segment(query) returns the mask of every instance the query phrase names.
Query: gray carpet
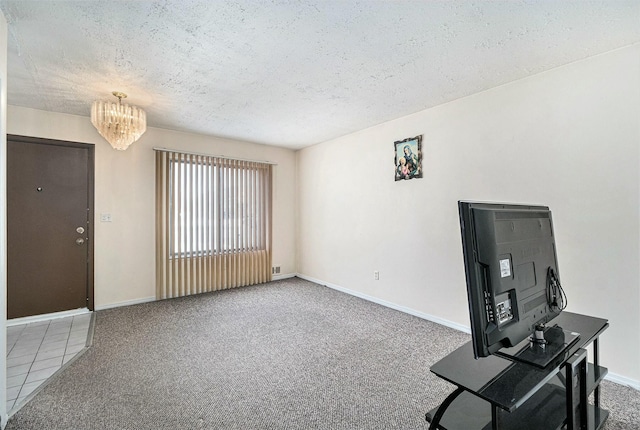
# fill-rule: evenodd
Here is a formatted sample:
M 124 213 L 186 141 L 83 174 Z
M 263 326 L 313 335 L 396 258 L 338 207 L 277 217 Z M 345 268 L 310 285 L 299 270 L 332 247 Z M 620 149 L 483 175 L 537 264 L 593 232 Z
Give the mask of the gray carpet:
M 427 429 L 423 413 L 439 404 L 454 387 L 429 373 L 429 366 L 470 339 L 469 335 L 305 281 L 295 278 L 256 286 L 97 312 L 93 346 L 48 384 L 10 419 L 7 429 L 332 429 Z M 640 392 L 605 382 L 602 403 L 612 412 L 605 429 L 639 429 Z

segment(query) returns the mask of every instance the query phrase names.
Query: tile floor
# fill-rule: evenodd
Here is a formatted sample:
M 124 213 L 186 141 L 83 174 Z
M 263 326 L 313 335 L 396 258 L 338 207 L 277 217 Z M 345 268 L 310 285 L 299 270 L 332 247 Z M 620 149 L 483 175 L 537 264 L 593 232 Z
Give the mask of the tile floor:
M 87 344 L 90 329 L 92 313 L 78 315 L 26 324 L 7 326 L 7 412 L 19 408 L 27 397 L 65 364 L 83 350 Z

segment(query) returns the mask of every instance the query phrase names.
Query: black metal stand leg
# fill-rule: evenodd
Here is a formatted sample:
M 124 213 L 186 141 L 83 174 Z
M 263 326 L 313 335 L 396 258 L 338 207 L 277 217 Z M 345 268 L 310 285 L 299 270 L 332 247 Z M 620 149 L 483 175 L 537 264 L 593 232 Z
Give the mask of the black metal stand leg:
M 584 359 L 579 366 L 580 383 L 580 411 L 581 429 L 587 429 L 588 425 L 588 406 L 587 383 L 587 371 L 588 363 L 586 355 Z
M 593 342 L 593 356 L 594 354 L 593 361 L 595 372 L 599 372 L 599 348 L 598 337 Z M 594 400 L 595 410 L 599 412 L 600 406 L 600 388 L 598 384 L 594 390 Z
M 450 405 L 464 390 L 463 388 L 459 387 L 447 397 L 438 408 L 438 409 L 430 423 L 429 430 L 438 430 L 440 421 L 446 410 Z
M 597 372 L 594 376 L 595 379 L 599 379 L 600 374 L 599 361 L 599 340 L 597 336 L 593 342 L 593 356 L 594 372 Z M 600 387 L 598 383 L 593 391 L 594 395 L 595 422 L 601 422 L 600 410 Z
M 581 430 L 587 428 L 587 406 L 588 408 L 586 379 L 587 373 L 587 353 L 585 349 L 581 349 L 565 362 L 566 385 L 566 430 Z
M 491 406 L 492 414 L 492 430 L 499 430 L 500 426 L 500 417 L 498 407 L 492 404 Z

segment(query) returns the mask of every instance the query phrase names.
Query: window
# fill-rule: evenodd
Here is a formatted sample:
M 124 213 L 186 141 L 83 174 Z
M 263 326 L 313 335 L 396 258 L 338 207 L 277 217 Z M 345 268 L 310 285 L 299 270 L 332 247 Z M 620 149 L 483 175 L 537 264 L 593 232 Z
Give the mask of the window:
M 209 255 L 222 252 L 240 252 L 265 248 L 265 236 L 259 232 L 264 224 L 263 197 L 265 186 L 265 175 L 263 170 L 243 166 L 231 167 L 208 162 L 179 160 L 171 162 L 170 207 L 170 222 L 173 227 L 171 231 L 170 246 L 171 257 L 184 257 Z

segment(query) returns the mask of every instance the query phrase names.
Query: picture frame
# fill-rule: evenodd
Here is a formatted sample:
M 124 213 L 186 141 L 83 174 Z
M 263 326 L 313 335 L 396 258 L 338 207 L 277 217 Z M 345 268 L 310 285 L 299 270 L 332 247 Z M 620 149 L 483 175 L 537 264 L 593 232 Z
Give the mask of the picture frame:
M 422 135 L 419 135 L 394 142 L 394 149 L 395 181 L 408 180 L 418 178 L 422 178 L 423 174 L 422 169 Z

